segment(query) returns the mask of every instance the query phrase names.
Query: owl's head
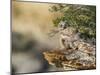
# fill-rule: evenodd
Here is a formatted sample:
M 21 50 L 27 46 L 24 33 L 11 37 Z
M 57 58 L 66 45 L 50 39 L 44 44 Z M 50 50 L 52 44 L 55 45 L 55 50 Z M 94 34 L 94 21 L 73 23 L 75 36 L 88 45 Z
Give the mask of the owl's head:
M 68 26 L 68 25 L 67 21 L 60 21 L 58 25 L 58 28 L 64 30 L 62 29 L 66 29 Z

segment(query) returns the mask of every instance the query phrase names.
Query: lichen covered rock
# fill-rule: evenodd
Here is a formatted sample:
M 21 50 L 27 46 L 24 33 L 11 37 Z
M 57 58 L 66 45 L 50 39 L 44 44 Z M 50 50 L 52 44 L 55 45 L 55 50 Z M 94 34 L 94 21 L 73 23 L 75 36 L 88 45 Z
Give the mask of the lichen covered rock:
M 95 69 L 96 67 L 95 60 L 95 56 L 91 56 L 93 55 L 89 56 L 88 54 L 78 50 L 73 50 L 75 51 L 69 50 L 62 50 L 64 51 L 57 50 L 53 50 L 51 51 L 47 51 L 43 53 L 45 58 L 51 66 L 52 65 L 53 65 L 59 68 L 63 68 L 65 70 L 74 70 L 89 69 Z

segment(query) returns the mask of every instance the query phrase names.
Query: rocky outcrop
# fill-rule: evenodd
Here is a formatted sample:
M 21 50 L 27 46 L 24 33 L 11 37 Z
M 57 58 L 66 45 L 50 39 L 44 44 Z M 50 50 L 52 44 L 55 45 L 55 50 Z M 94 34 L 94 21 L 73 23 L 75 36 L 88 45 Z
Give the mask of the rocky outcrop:
M 77 50 L 73 50 L 69 49 L 70 50 L 57 50 L 47 51 L 43 52 L 44 56 L 44 57 L 48 62 L 50 65 L 53 65 L 59 68 L 63 68 L 65 70 L 74 70 L 89 69 L 95 69 L 96 67 L 95 59 L 95 55 L 91 55 L 87 53 Z
M 65 70 L 75 70 L 90 69 L 95 69 L 96 67 L 96 49 L 94 44 L 93 46 L 93 44 L 83 40 L 84 39 L 79 38 L 79 34 L 78 36 L 77 33 L 76 32 L 71 30 L 72 29 L 68 29 L 71 31 L 65 30 L 67 31 L 66 33 L 64 29 L 64 32 L 62 31 L 64 35 L 64 37 L 68 37 L 66 38 L 64 38 L 65 48 L 67 44 L 68 45 L 71 47 L 68 47 L 62 50 L 63 49 L 59 50 L 61 49 L 56 49 L 48 51 L 43 52 L 44 57 L 48 62 L 49 64 L 55 66 L 59 68 L 63 68 Z M 77 35 L 77 37 L 75 36 Z M 75 41 L 74 39 L 75 37 Z

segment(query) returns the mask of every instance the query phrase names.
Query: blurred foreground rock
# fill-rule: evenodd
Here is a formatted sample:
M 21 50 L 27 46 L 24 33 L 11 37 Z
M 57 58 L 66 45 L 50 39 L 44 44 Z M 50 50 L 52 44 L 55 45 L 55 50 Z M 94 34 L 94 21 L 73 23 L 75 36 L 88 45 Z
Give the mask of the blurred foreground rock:
M 47 61 L 45 61 L 44 57 L 43 59 L 42 50 L 41 52 L 40 48 L 37 44 L 36 40 L 30 36 L 27 36 L 23 34 L 16 32 L 12 32 L 12 49 L 11 60 L 12 64 L 11 62 L 12 68 L 11 66 L 12 70 L 12 73 L 13 75 L 18 73 L 18 74 L 19 75 L 19 73 L 31 73 L 43 72 L 47 71 L 49 67 Z M 38 46 L 38 48 L 36 47 Z

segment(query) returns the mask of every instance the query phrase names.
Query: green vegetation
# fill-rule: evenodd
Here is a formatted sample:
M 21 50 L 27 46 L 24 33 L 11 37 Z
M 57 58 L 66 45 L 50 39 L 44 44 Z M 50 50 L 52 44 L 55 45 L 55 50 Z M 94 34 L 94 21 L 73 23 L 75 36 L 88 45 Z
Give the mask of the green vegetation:
M 53 20 L 54 26 L 56 26 L 57 27 L 60 21 L 67 21 L 68 22 L 68 26 L 71 27 L 73 27 L 77 29 L 79 33 L 80 32 L 81 33 L 81 37 L 87 39 L 87 38 L 91 39 L 95 39 L 96 37 L 96 6 L 92 6 L 82 5 L 76 5 L 66 4 L 68 5 L 64 4 L 57 4 L 53 6 L 48 10 L 51 12 L 59 12 L 63 14 L 63 16 L 61 17 L 59 17 Z

